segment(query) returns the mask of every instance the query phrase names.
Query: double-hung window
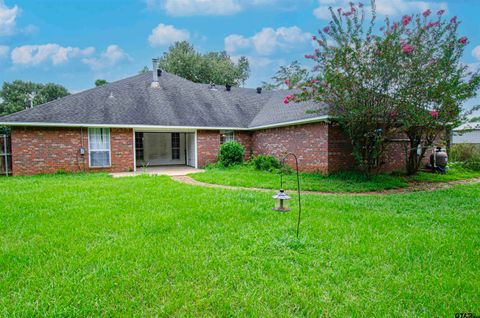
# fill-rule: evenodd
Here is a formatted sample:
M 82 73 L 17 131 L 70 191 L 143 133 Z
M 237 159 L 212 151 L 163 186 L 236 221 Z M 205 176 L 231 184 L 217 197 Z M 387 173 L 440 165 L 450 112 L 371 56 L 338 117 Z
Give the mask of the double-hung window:
M 220 131 L 220 144 L 222 144 L 230 141 L 234 141 L 234 131 L 232 130 L 224 130 Z
M 108 167 L 111 165 L 110 158 L 110 130 L 107 128 L 89 128 L 89 163 L 90 167 Z

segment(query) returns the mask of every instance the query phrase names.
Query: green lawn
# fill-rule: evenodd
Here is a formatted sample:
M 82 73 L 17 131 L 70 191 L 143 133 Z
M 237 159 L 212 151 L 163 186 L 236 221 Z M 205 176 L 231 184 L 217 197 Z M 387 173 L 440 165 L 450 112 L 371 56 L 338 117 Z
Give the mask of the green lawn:
M 191 316 L 241 316 L 245 317 L 342 316 L 453 317 L 456 312 L 480 312 L 480 184 L 430 192 L 377 196 L 304 195 L 304 209 L 299 242 L 294 237 L 296 210 L 283 214 L 272 211 L 271 193 L 204 188 L 175 183 L 166 177 L 139 177 L 114 179 L 104 175 L 58 175 L 50 176 L 0 179 L 0 316 Z
M 469 171 L 457 166 L 453 166 L 447 173 L 443 175 L 423 172 L 413 177 L 394 176 L 385 174 L 381 174 L 373 176 L 368 181 L 364 176 L 359 173 L 341 173 L 327 176 L 317 173 L 301 173 L 301 189 L 306 190 L 328 192 L 367 192 L 403 188 L 407 187 L 410 181 L 421 181 L 438 182 L 458 180 L 480 177 L 480 171 Z M 215 167 L 207 169 L 206 172 L 192 174 L 188 175 L 196 180 L 208 183 L 234 186 L 276 189 L 280 188 L 280 176 L 276 173 L 255 170 L 252 166 L 246 165 L 240 165 L 227 168 L 219 168 Z M 288 175 L 284 175 L 284 189 L 297 189 L 296 173 L 293 173 Z

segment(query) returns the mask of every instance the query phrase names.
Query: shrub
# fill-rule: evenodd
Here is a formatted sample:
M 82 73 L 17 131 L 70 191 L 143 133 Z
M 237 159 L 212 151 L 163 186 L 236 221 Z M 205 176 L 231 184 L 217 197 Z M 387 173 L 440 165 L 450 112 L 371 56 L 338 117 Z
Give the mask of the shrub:
M 280 166 L 280 162 L 278 159 L 271 155 L 257 155 L 259 156 L 255 156 L 252 160 L 252 163 L 256 170 L 269 171 L 273 171 L 279 169 L 281 165 Z
M 464 168 L 472 170 L 480 171 L 480 148 L 478 145 L 466 144 L 457 144 L 452 146 L 450 152 L 449 157 L 449 161 L 461 163 Z
M 238 164 L 242 163 L 243 161 L 245 150 L 242 145 L 235 141 L 230 141 L 221 145 L 220 150 L 219 161 L 222 166 L 227 167 Z

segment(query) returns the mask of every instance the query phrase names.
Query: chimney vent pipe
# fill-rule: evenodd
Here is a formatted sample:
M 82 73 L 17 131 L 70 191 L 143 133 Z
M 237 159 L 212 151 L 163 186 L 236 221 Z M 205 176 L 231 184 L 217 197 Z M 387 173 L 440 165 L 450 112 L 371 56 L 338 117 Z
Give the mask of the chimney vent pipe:
M 159 87 L 158 76 L 159 76 L 158 67 L 158 58 L 153 58 L 152 61 L 152 67 L 153 81 L 151 85 L 151 87 Z M 160 73 L 161 75 L 161 72 Z

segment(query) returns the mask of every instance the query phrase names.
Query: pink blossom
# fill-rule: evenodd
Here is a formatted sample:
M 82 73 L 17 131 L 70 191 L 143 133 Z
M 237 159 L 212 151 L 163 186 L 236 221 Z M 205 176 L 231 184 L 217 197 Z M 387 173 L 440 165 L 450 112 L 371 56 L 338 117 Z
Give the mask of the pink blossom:
M 457 16 L 455 16 L 451 18 L 450 23 L 455 24 L 457 21 Z
M 290 81 L 288 79 L 284 81 L 287 86 L 291 85 L 290 84 Z
M 343 13 L 343 16 L 347 17 L 351 15 L 353 13 L 349 11 L 350 12 L 347 12 Z
M 294 95 L 287 95 L 289 96 L 285 96 L 284 100 L 284 104 L 288 104 L 290 101 L 294 99 Z
M 432 10 L 428 9 L 427 10 L 422 13 L 422 14 L 424 17 L 428 17 L 431 13 L 431 11 Z
M 468 41 L 468 38 L 467 37 L 463 37 L 459 39 L 459 43 L 464 44 L 462 45 L 466 45 Z
M 313 84 L 317 82 L 315 79 L 312 79 L 311 82 Z
M 312 59 L 315 57 L 312 55 L 305 54 L 307 55 L 303 56 L 307 59 Z
M 409 54 L 413 52 L 414 48 L 415 47 L 409 44 L 403 44 L 401 48 L 403 53 Z
M 323 32 L 325 33 L 329 33 L 330 29 L 327 25 L 326 27 L 323 28 Z
M 430 113 L 430 114 L 433 118 L 437 118 L 438 117 L 438 113 L 436 109 L 433 109 Z
M 437 21 L 435 22 L 431 22 L 428 24 L 428 28 L 435 27 L 433 26 L 438 26 L 441 24 Z
M 396 21 L 394 24 L 393 22 L 392 29 L 392 30 L 396 30 L 398 28 L 398 24 Z
M 407 15 L 405 15 L 404 17 L 403 15 L 402 22 L 401 20 L 403 26 L 404 26 L 408 25 L 411 21 L 411 17 Z
M 438 11 L 437 14 L 438 15 L 440 16 L 444 14 L 445 12 L 446 11 L 442 9 Z

